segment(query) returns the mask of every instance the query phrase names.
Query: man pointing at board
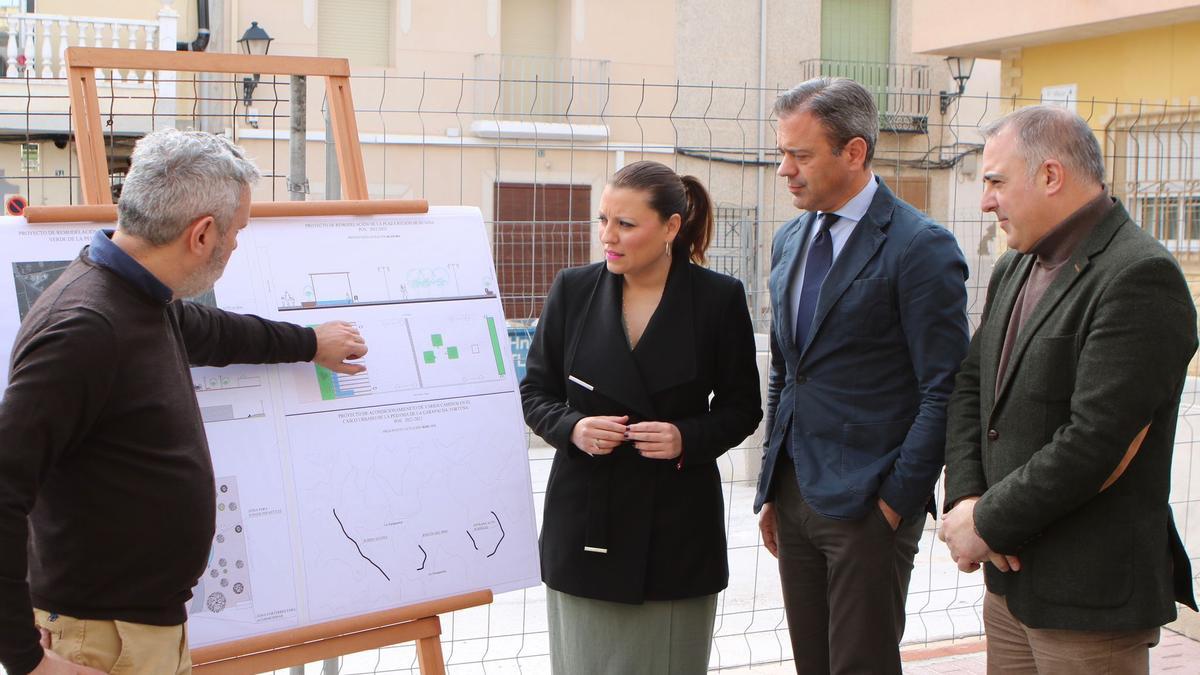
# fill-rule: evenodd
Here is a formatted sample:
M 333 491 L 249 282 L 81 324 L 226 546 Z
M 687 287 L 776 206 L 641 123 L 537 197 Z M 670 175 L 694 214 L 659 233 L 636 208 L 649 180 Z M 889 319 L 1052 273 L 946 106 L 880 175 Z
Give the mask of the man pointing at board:
M 260 174 L 239 148 L 219 136 L 170 129 L 150 134 L 137 143 L 118 207 L 117 231 L 101 231 L 28 311 L 13 346 L 9 384 L 0 403 L 0 661 L 10 675 L 102 672 L 189 673 L 185 604 L 207 561 L 215 526 L 214 475 L 188 366 L 311 361 L 342 374 L 362 371 L 362 365 L 347 363 L 368 351 L 357 329 L 345 322 L 329 322 L 313 329 L 228 312 L 181 300 L 208 290 L 221 275 L 249 216 L 250 188 Z

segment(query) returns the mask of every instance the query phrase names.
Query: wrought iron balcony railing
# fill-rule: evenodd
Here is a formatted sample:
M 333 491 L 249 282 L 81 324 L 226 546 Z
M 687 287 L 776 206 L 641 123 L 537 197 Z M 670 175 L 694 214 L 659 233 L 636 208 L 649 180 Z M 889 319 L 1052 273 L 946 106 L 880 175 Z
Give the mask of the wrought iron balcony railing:
M 859 82 L 875 95 L 880 119 L 880 130 L 906 133 L 926 133 L 928 128 L 928 114 L 932 103 L 937 100 L 937 94 L 930 84 L 930 66 L 913 64 L 879 63 L 813 59 L 800 62 L 803 80 L 821 76 L 845 77 Z

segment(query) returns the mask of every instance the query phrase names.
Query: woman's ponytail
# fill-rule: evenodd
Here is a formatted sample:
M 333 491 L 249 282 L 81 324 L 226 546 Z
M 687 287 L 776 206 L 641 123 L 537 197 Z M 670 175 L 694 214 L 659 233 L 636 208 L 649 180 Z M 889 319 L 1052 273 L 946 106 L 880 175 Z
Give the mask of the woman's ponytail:
M 686 195 L 686 207 L 682 215 L 682 225 L 674 243 L 673 250 L 687 254 L 695 262 L 702 265 L 706 262 L 705 254 L 711 242 L 714 225 L 713 208 L 711 199 L 706 189 L 695 176 L 688 175 L 679 176 Z

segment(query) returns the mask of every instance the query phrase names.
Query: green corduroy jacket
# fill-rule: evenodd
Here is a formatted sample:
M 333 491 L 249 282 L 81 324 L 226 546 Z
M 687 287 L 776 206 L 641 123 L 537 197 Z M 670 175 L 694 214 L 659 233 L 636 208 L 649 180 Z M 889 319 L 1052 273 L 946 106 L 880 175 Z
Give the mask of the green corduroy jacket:
M 1008 374 L 997 394 L 997 370 L 1009 318 L 1035 257 L 1011 251 L 999 259 L 989 284 L 986 305 L 948 406 L 946 509 L 970 495 L 982 495 L 974 510 L 976 530 L 994 551 L 1020 557 L 1021 571 L 1004 573 L 989 564 L 984 566 L 988 590 L 1006 596 L 1009 610 L 1028 627 L 1085 630 L 1129 630 L 1159 626 L 1176 618 L 1175 600 L 1194 607 L 1189 561 L 1176 530 L 1168 500 L 1178 410 L 1190 360 L 1197 347 L 1197 313 L 1185 279 L 1171 253 L 1136 224 L 1118 201 L 1067 261 L 1023 327 L 1011 352 Z M 1102 490 L 1140 431 L 1149 424 L 1149 431 L 1129 466 L 1112 485 Z

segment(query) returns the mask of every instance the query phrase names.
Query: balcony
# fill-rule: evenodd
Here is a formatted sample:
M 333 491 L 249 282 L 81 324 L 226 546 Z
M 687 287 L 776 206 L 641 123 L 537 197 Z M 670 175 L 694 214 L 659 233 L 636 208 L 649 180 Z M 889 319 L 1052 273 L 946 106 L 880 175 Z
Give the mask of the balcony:
M 850 78 L 861 84 L 875 95 L 881 131 L 922 134 L 927 133 L 929 108 L 938 95 L 931 87 L 929 66 L 912 64 L 877 63 L 812 59 L 800 62 L 803 80 L 824 76 Z
M 29 13 L 0 14 L 0 141 L 32 142 L 42 140 L 66 142 L 70 133 L 67 99 L 67 76 L 66 49 L 71 46 L 175 51 L 179 16 L 166 2 L 153 20 L 139 20 Z M 172 124 L 175 111 L 176 82 L 174 73 L 157 73 L 140 70 L 96 69 L 99 96 L 109 99 L 108 113 L 116 122 L 112 135 L 141 136 L 152 128 Z
M 597 141 L 607 139 L 607 129 L 600 119 L 606 103 L 610 61 L 541 56 L 530 56 L 499 54 L 476 54 L 475 59 L 475 109 L 477 120 L 470 127 L 476 136 L 498 138 L 569 138 L 579 141 Z
M 66 79 L 67 66 L 64 54 L 68 46 L 119 48 L 142 50 L 175 49 L 176 16 L 166 16 L 161 13 L 159 19 L 155 21 L 66 16 L 49 14 L 15 13 L 0 16 L 0 43 L 3 47 L 4 66 L 0 71 L 5 79 Z M 97 74 L 98 79 L 110 79 L 120 83 L 145 81 L 145 72 L 100 70 Z M 169 22 L 168 31 L 162 25 Z

